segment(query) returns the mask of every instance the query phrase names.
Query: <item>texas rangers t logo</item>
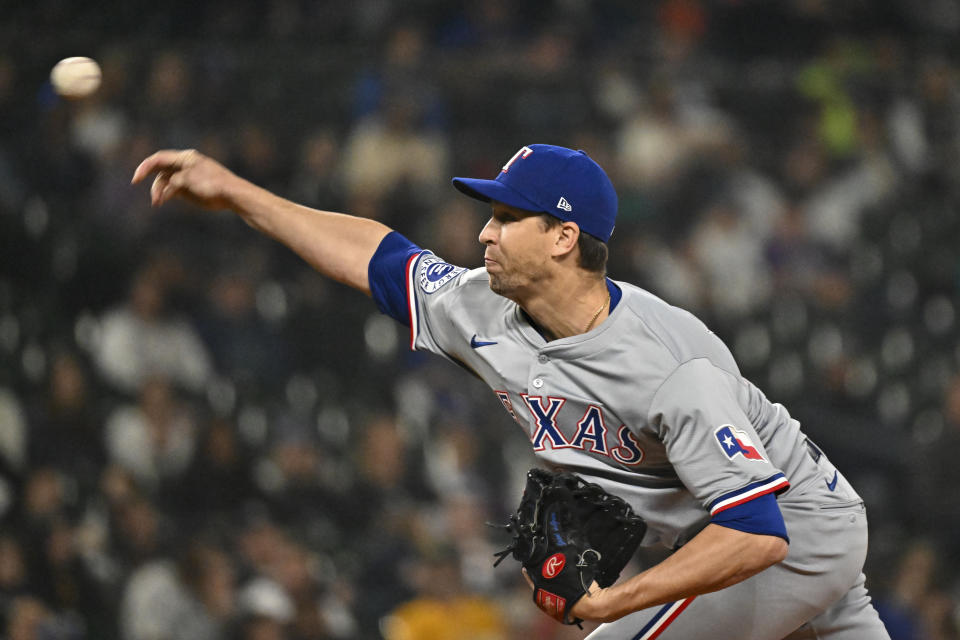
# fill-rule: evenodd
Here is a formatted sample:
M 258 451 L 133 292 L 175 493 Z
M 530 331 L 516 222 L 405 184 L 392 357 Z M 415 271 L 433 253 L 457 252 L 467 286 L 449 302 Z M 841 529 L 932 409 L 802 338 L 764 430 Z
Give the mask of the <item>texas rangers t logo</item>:
M 736 455 L 740 455 L 749 460 L 763 461 L 765 459 L 754 446 L 748 435 L 743 431 L 737 429 L 730 425 L 724 425 L 716 430 L 715 435 L 720 446 L 728 458 L 733 459 Z
M 523 146 L 520 150 L 519 149 L 502 168 L 501 173 L 508 173 L 510 167 L 514 162 L 520 158 L 525 158 L 532 154 L 533 150 L 526 146 Z

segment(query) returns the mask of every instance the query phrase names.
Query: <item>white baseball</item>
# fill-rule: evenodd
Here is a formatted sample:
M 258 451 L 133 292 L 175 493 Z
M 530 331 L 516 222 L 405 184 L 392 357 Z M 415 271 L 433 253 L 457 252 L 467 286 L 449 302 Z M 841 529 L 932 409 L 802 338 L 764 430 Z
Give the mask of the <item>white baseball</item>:
M 50 77 L 51 82 L 56 92 L 60 95 L 67 98 L 83 98 L 93 93 L 99 87 L 102 76 L 99 64 L 94 60 L 88 57 L 77 56 L 65 58 L 56 64 L 52 70 Z

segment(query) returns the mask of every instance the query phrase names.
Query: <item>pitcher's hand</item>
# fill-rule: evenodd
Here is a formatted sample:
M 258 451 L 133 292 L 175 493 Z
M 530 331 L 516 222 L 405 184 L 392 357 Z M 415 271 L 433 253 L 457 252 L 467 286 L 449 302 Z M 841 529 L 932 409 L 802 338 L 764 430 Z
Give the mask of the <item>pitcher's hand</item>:
M 587 595 L 577 601 L 570 611 L 570 617 L 574 619 L 578 618 L 584 621 L 607 622 L 615 620 L 618 616 L 610 616 L 606 611 L 604 597 L 608 591 L 600 587 L 597 582 L 593 580 Z M 525 567 L 521 571 L 524 578 L 532 591 L 536 588 Z
M 156 174 L 151 189 L 151 202 L 153 206 L 159 206 L 177 196 L 206 209 L 228 209 L 231 205 L 230 193 L 242 180 L 219 163 L 195 150 L 165 150 L 159 151 L 148 157 L 137 167 L 131 182 L 135 185 L 151 174 Z

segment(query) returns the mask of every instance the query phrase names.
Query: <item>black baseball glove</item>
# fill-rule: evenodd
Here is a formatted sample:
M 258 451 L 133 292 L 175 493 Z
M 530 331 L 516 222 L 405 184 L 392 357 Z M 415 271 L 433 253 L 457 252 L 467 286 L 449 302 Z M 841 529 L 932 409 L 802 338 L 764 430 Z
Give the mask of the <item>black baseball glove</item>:
M 511 545 L 496 554 L 495 566 L 510 554 L 522 564 L 534 585 L 534 602 L 549 615 L 566 624 L 579 624 L 580 619 L 571 619 L 568 614 L 577 601 L 587 593 L 594 580 L 603 588 L 612 585 L 636 550 L 646 530 L 646 524 L 625 501 L 571 473 L 550 471 L 534 468 L 528 472 L 526 485 L 518 510 L 504 527 L 514 535 Z

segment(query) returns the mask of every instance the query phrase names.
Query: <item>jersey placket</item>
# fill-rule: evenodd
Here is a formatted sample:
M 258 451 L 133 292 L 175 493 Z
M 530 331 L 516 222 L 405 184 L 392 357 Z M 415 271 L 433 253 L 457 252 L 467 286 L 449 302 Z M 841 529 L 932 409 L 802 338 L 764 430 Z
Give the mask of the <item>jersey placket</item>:
M 547 448 L 554 449 L 569 447 L 559 425 L 558 415 L 566 402 L 565 398 L 551 394 L 550 374 L 551 374 L 550 358 L 543 353 L 539 353 L 534 364 L 529 370 L 527 382 L 527 393 L 522 397 L 532 417 L 531 441 L 535 451 L 542 451 Z

